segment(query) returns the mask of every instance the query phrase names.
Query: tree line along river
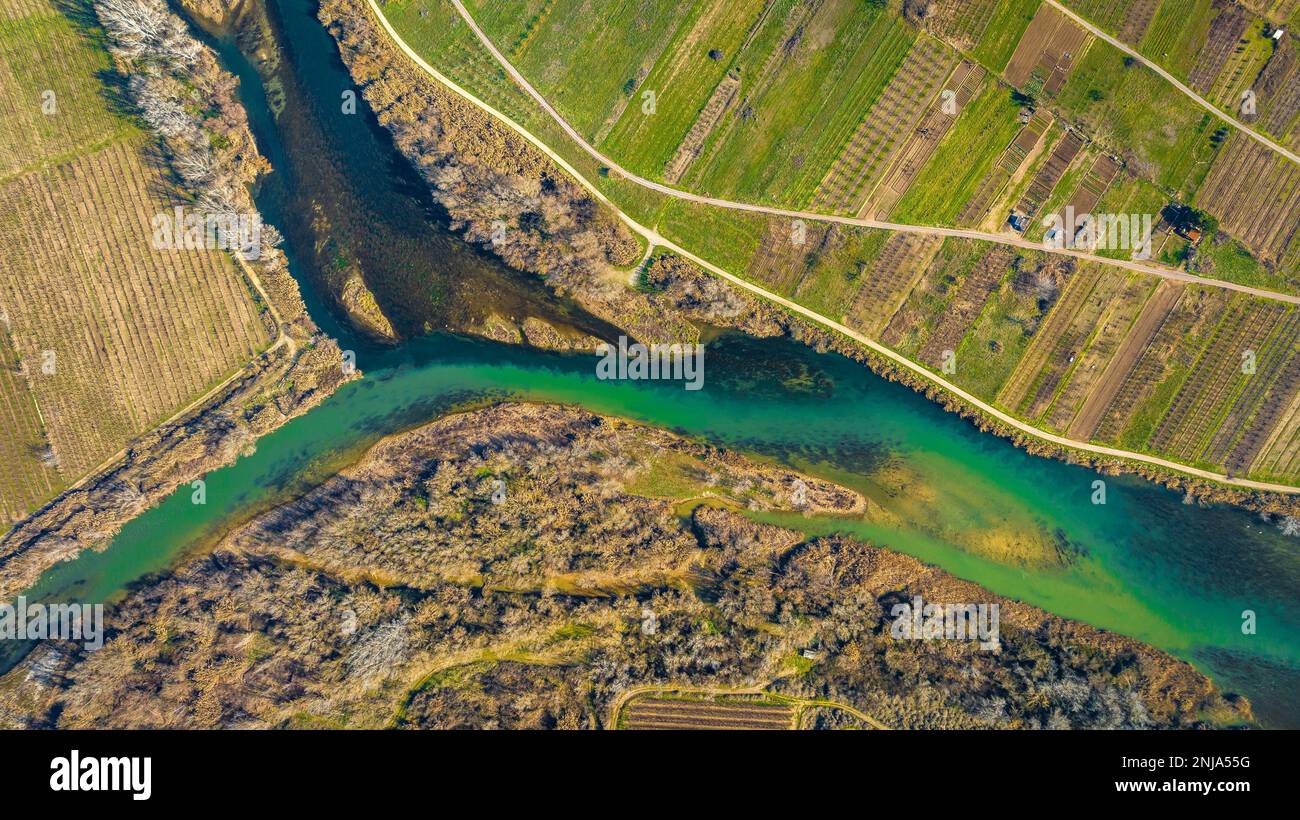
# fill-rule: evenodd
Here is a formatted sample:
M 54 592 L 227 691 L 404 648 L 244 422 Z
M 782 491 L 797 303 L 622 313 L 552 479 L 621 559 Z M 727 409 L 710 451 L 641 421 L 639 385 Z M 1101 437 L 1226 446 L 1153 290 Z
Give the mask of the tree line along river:
M 789 341 L 722 335 L 707 345 L 703 390 L 687 392 L 680 383 L 597 380 L 594 358 L 495 344 L 436 330 L 500 301 L 506 315 L 533 315 L 599 333 L 602 324 L 458 239 L 362 102 L 356 115 L 339 115 L 340 94 L 353 86 L 310 0 L 271 0 L 272 29 L 285 58 L 279 69 L 285 107 L 275 117 L 268 105 L 258 73 L 229 35 L 211 39 L 227 67 L 241 78 L 241 92 L 260 147 L 276 167 L 257 197 L 267 221 L 284 227 L 292 266 L 317 323 L 357 353 L 364 379 L 346 385 L 316 409 L 258 441 L 256 452 L 206 477 L 206 505 L 192 504 L 189 486 L 128 524 L 108 549 L 56 566 L 28 593 L 30 597 L 104 602 L 245 519 L 325 478 L 380 438 L 461 408 L 497 399 L 566 403 L 679 432 L 851 486 L 874 501 L 875 514 L 851 521 L 768 515 L 768 519 L 812 534 L 840 531 L 910 554 L 1006 596 L 1150 643 L 1194 663 L 1226 690 L 1248 695 L 1263 725 L 1300 727 L 1295 695 L 1300 676 L 1300 541 L 1282 535 L 1276 523 L 1231 507 L 1186 505 L 1181 495 L 1136 477 L 1103 477 L 1087 469 L 1029 455 L 837 354 L 820 354 Z M 395 347 L 375 347 L 356 337 L 324 306 L 304 243 L 312 240 L 300 209 L 333 196 L 354 214 L 331 224 L 337 240 L 360 250 L 372 272 L 403 264 L 402 282 L 421 282 L 438 293 L 430 333 Z M 372 240 L 386 232 L 418 232 L 424 249 L 393 260 Z M 1106 481 L 1106 504 L 1094 504 L 1094 481 Z M 1241 630 L 1247 612 L 1255 613 L 1255 635 Z

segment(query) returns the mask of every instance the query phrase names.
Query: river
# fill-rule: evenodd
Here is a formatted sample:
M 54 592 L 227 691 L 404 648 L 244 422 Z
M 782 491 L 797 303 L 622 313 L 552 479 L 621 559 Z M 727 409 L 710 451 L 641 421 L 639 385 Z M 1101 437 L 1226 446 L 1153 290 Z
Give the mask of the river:
M 1150 643 L 1193 662 L 1226 689 L 1249 696 L 1264 726 L 1300 727 L 1295 691 L 1300 681 L 1300 543 L 1281 534 L 1276 523 L 1231 507 L 1185 505 L 1181 495 L 1135 477 L 1104 477 L 1080 467 L 1031 456 L 841 356 L 820 354 L 791 342 L 723 334 L 706 349 L 705 389 L 693 393 L 674 383 L 600 381 L 591 357 L 555 354 L 436 332 L 394 347 L 366 346 L 329 315 L 309 271 L 295 261 L 295 273 L 320 324 L 359 351 L 365 378 L 345 386 L 319 407 L 258 441 L 256 452 L 207 477 L 206 505 L 193 504 L 188 486 L 127 525 L 109 548 L 55 567 L 29 593 L 32 597 L 109 601 L 147 574 L 164 571 L 188 550 L 202 548 L 236 524 L 326 478 L 379 438 L 455 410 L 498 399 L 566 403 L 680 432 L 853 486 L 875 503 L 870 516 L 847 521 L 776 515 L 771 520 L 811 533 L 842 531 L 917 557 L 1009 597 Z M 239 76 L 259 143 L 278 169 L 258 198 L 270 220 L 285 217 L 296 201 L 289 169 L 311 167 L 293 155 L 321 147 L 292 129 L 335 104 L 349 80 L 308 0 L 272 0 L 289 70 L 311 78 L 300 86 L 317 109 L 271 115 L 250 65 L 224 40 L 221 56 Z M 567 316 L 581 327 L 583 316 L 459 242 L 434 213 L 425 222 L 432 248 L 451 248 L 429 275 L 453 305 L 457 294 L 491 295 L 464 278 L 498 276 L 512 313 Z M 402 167 L 385 135 L 363 111 L 345 131 L 357 154 L 381 159 L 391 170 Z M 389 218 L 389 207 L 337 224 L 338 231 L 371 230 Z M 351 177 L 350 187 L 395 184 L 373 175 Z M 1244 612 L 1255 613 L 1256 634 L 1242 634 Z M 1105 504 L 1092 503 L 1098 479 L 1106 481 Z M 382 254 L 367 261 L 374 275 L 384 274 Z M 369 192 L 349 202 L 358 207 L 386 192 Z M 412 192 L 417 208 L 431 212 L 417 190 Z M 291 251 L 302 231 L 287 230 Z

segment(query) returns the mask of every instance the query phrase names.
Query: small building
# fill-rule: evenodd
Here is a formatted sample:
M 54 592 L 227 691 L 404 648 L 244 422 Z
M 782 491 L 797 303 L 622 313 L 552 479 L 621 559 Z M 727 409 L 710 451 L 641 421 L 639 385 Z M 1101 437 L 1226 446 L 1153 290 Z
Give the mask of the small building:
M 1030 218 L 1027 214 L 1023 214 L 1013 210 L 1010 214 L 1007 221 L 1010 226 L 1018 233 L 1023 233 L 1028 227 L 1030 223 Z

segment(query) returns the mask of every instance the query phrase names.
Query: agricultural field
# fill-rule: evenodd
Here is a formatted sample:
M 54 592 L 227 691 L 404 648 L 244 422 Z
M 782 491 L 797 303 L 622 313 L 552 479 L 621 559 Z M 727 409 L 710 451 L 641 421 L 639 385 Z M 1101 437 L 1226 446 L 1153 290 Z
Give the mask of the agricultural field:
M 890 318 L 881 336 L 883 342 L 913 359 L 921 361 L 920 350 L 933 338 L 959 293 L 964 293 L 968 304 L 981 297 L 978 291 L 982 290 L 985 298 L 996 286 L 1001 277 L 992 265 L 985 265 L 981 271 L 982 288 L 966 287 L 966 282 L 979 263 L 999 249 L 988 242 L 950 238 L 944 241 L 914 286 Z M 942 367 L 942 359 L 940 355 L 934 362 L 923 361 L 927 366 Z M 943 351 L 943 345 L 930 344 L 928 348 Z M 957 349 L 954 343 L 949 349 Z
M 1205 342 L 1198 358 L 1147 443 L 1150 448 L 1192 463 L 1222 466 L 1240 437 L 1251 431 L 1244 423 L 1253 417 L 1294 352 L 1300 330 L 1300 315 L 1278 303 L 1261 304 L 1244 297 L 1235 299 Z M 1279 384 L 1286 400 L 1294 394 L 1294 384 Z
M 1040 5 L 1040 0 L 931 0 L 923 24 L 928 31 L 950 43 L 986 68 L 997 74 L 1005 66 Z
M 955 223 L 964 206 L 973 196 L 1004 149 L 1020 130 L 1019 108 L 1006 88 L 985 77 L 982 87 L 964 108 L 925 166 L 919 171 L 890 214 L 893 221 L 921 224 L 951 225 Z
M 854 303 L 858 291 L 878 268 L 876 262 L 891 234 L 885 231 L 835 225 L 830 227 L 816 245 L 809 244 L 804 266 L 805 271 L 795 288 L 793 296 L 798 302 L 826 315 L 842 320 L 850 305 Z
M 1117 33 L 1118 39 L 1131 46 L 1136 46 L 1140 44 L 1152 22 L 1160 5 L 1161 0 L 1132 0 Z
M 1142 64 L 1127 60 L 1117 49 L 1096 47 L 1089 49 L 1056 99 L 1056 104 L 1093 139 L 1118 155 L 1131 175 L 1142 177 L 1185 197 L 1193 193 L 1227 132 L 1220 122 L 1183 95 L 1169 93 L 1168 82 Z
M 943 115 L 940 99 L 944 90 L 956 94 L 963 84 L 966 72 L 948 82 L 956 59 L 948 48 L 933 38 L 922 36 L 915 41 L 911 50 L 881 95 L 870 109 L 818 188 L 811 206 L 819 210 L 855 214 L 860 210 L 864 198 L 873 191 L 897 156 L 907 157 L 910 147 L 920 133 L 929 134 L 932 127 L 917 124 L 926 113 L 937 111 L 947 122 L 952 119 Z
M 1255 126 L 1280 139 L 1286 140 L 1289 135 L 1292 148 L 1300 147 L 1300 39 L 1290 37 L 1284 39 L 1268 59 L 1267 63 L 1255 78 L 1251 87 L 1255 94 L 1256 112 L 1254 116 L 1242 115 L 1248 121 L 1252 121 Z
M 1208 37 L 1210 26 L 1215 16 L 1212 11 L 1215 0 L 1162 0 L 1138 48 L 1139 52 L 1179 78 L 1186 81 Z
M 881 218 L 891 213 L 896 203 L 910 188 L 918 176 L 926 167 L 963 112 L 984 83 L 985 73 L 979 66 L 964 60 L 950 77 L 938 99 L 931 104 L 920 124 L 904 143 L 892 165 L 858 210 L 858 216 Z
M 788 296 L 793 295 L 808 269 L 811 260 L 810 249 L 822 246 L 831 227 L 825 222 L 796 222 L 788 219 L 773 217 L 765 220 L 762 238 L 758 249 L 744 269 L 748 278 L 775 292 Z
M 270 343 L 272 334 L 242 273 L 224 252 L 201 250 L 162 251 L 154 249 L 152 219 L 184 203 L 160 168 L 154 140 L 109 107 L 98 76 L 108 68 L 106 56 L 73 23 L 46 0 L 0 1 L 0 111 L 0 236 L 6 250 L 5 275 L 0 281 L 0 418 L 0 455 L 8 465 L 0 498 L 0 513 L 6 521 L 22 516 L 225 379 Z M 32 64 L 31 41 L 42 42 L 41 69 Z
M 871 108 L 910 53 L 918 33 L 914 28 L 887 10 L 844 0 L 823 0 L 819 3 L 795 6 L 786 20 L 778 43 L 759 36 L 739 61 L 740 88 L 734 113 L 726 115 L 705 141 L 701 155 L 682 178 L 684 187 L 723 198 L 806 207 L 813 201 L 817 189 Z
M 1070 169 L 1081 165 L 1076 162 L 1085 145 L 1085 138 L 1076 131 L 1070 130 L 1063 133 L 1051 150 L 1046 159 L 1031 179 L 1029 185 L 1016 206 L 1016 210 L 1030 217 L 1036 216 L 1052 195 Z
M 1040 90 L 1054 96 L 1064 84 L 1071 71 L 1087 51 L 1092 39 L 1089 33 L 1054 7 L 1044 4 L 1039 8 L 1005 67 L 1003 74 L 1011 85 L 1030 95 Z
M 652 696 L 635 698 L 625 706 L 620 716 L 619 728 L 631 730 L 678 730 L 689 729 L 736 730 L 785 730 L 793 728 L 795 712 L 791 705 L 754 698 L 731 697 L 721 698 Z
M 701 3 L 687 4 L 658 0 L 649 3 L 620 0 L 602 3 L 600 14 L 592 14 L 585 3 L 568 0 L 472 0 L 466 4 L 478 22 L 507 57 L 587 139 L 594 141 L 615 125 L 626 106 L 633 104 L 633 92 L 651 71 L 659 57 L 673 41 L 679 29 Z M 576 47 L 580 43 L 600 43 L 600 48 Z
M 1065 0 L 1064 5 L 1107 33 L 1114 35 L 1118 34 L 1137 4 L 1129 0 Z M 1159 0 L 1155 1 L 1152 6 L 1158 5 Z
M 911 292 L 942 244 L 942 238 L 920 235 L 898 234 L 888 239 L 870 269 L 864 276 L 864 281 L 851 304 L 845 322 L 874 338 L 878 337 L 889 320 L 900 307 L 903 299 Z
M 1258 259 L 1278 265 L 1284 270 L 1296 271 L 1300 266 L 1300 179 L 1300 167 L 1243 134 L 1236 134 L 1230 137 L 1197 195 L 1197 204 L 1216 217 L 1223 229 L 1239 239 Z
M 1151 215 L 1156 258 L 1206 276 L 1288 291 L 1286 265 L 1297 248 L 1294 219 L 1277 218 L 1298 208 L 1295 175 L 1139 64 L 1042 4 L 985 0 L 932 3 L 919 28 L 894 10 L 778 1 L 762 5 L 692 4 L 683 8 L 639 73 L 628 104 L 586 124 L 597 146 L 641 174 L 701 194 L 889 221 L 1006 231 L 1011 210 L 1031 216 L 1025 238 L 1042 239 L 1046 215 L 1067 212 Z M 1253 475 L 1285 471 L 1300 452 L 1292 427 L 1300 421 L 1293 399 L 1300 374 L 1277 367 L 1291 327 L 1267 319 L 1267 338 L 1254 339 L 1267 380 L 1202 395 L 1186 392 L 1196 379 L 1223 380 L 1222 361 L 1203 356 L 1203 346 L 1238 303 L 1259 311 L 1272 303 L 1174 283 L 1124 269 L 974 240 L 901 234 L 726 209 L 667 197 L 645 217 L 665 235 L 714 264 L 864 333 L 1022 419 L 1063 434 Z M 1148 49 L 1163 42 L 1198 42 L 1181 74 L 1212 98 L 1227 101 L 1254 82 L 1261 102 L 1259 120 L 1289 121 L 1288 51 L 1264 54 L 1258 16 L 1213 7 L 1184 27 L 1168 3 L 1091 1 L 1070 5 L 1115 35 Z M 1177 233 L 1160 216 L 1173 201 L 1200 207 L 1214 221 L 1199 243 Z M 683 98 L 658 97 L 660 119 L 642 114 L 636 91 L 654 85 L 682 85 Z M 522 44 L 492 35 L 521 54 L 546 43 L 541 22 Z M 955 91 L 956 117 L 942 112 L 945 90 Z M 1098 249 L 1099 255 L 1128 259 L 1132 248 Z M 1226 421 L 1243 433 L 1235 437 L 1215 431 Z M 1262 192 L 1246 180 L 1271 180 Z M 567 6 L 556 0 L 545 15 Z
M 959 213 L 955 222 L 960 226 L 983 227 L 993 231 L 1005 222 L 1012 206 L 1021 197 L 1044 163 L 1050 158 L 1047 149 L 1059 139 L 1061 132 L 1050 116 L 1037 111 L 1029 122 L 1024 124 Z
M 650 177 L 662 176 L 675 183 L 723 115 L 731 110 L 742 84 L 739 75 L 730 70 L 737 54 L 769 5 L 758 0 L 720 4 L 695 3 L 655 65 L 636 86 L 633 103 L 626 107 L 601 146 L 632 170 Z M 640 102 L 646 90 L 656 94 L 654 114 L 646 114 Z

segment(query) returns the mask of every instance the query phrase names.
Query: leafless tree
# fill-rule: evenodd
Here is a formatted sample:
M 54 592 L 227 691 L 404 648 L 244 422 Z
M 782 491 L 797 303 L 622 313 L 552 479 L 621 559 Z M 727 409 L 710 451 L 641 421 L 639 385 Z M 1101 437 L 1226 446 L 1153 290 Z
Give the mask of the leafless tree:
M 113 50 L 121 56 L 134 60 L 161 60 L 174 69 L 182 69 L 195 63 L 201 50 L 200 42 L 189 36 L 181 20 L 171 13 L 161 0 L 95 0 L 94 8 L 111 42 Z

